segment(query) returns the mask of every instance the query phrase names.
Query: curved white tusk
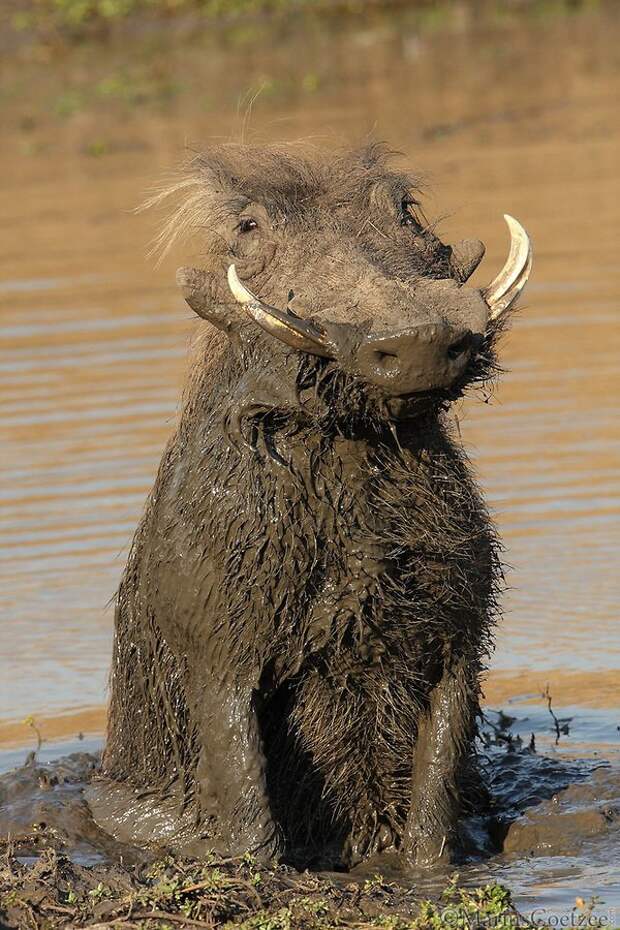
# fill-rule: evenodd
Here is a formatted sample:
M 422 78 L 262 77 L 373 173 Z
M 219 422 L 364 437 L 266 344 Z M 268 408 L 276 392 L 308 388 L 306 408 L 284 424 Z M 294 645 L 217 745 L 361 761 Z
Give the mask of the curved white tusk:
M 511 239 L 509 255 L 505 265 L 498 275 L 486 288 L 482 290 L 482 294 L 490 309 L 490 320 L 496 319 L 512 306 L 526 285 L 532 266 L 532 246 L 528 234 L 518 221 L 512 216 L 505 214 L 504 218 L 509 228 Z
M 311 323 L 279 310 L 263 302 L 243 285 L 237 274 L 235 264 L 230 264 L 227 275 L 229 287 L 234 297 L 244 308 L 252 320 L 267 332 L 293 348 L 323 357 L 334 358 L 333 350 L 321 330 Z

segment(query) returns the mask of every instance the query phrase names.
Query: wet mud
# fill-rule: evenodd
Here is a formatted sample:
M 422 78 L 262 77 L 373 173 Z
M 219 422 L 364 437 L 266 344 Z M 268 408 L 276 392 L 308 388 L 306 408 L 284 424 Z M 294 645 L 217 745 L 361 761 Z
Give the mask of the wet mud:
M 88 753 L 75 753 L 51 763 L 39 764 L 33 754 L 24 765 L 0 777 L 0 835 L 4 840 L 26 845 L 34 841 L 37 848 L 47 843 L 42 837 L 62 842 L 73 860 L 84 866 L 108 864 L 121 857 L 142 858 L 144 854 L 119 844 L 96 825 L 84 794 L 100 766 L 100 756 Z
M 522 870 L 544 874 L 547 880 L 561 881 L 571 863 L 590 862 L 590 867 L 605 864 L 620 846 L 620 768 L 595 759 L 572 759 L 535 752 L 507 729 L 487 729 L 479 750 L 491 793 L 491 809 L 485 817 L 471 816 L 461 823 L 465 849 L 458 862 L 437 864 L 434 869 L 403 868 L 402 861 L 390 853 L 375 856 L 351 871 L 335 873 L 323 869 L 321 874 L 333 881 L 365 883 L 379 875 L 415 898 L 438 895 L 456 867 L 465 885 L 496 880 L 516 885 L 517 899 L 528 900 L 527 883 L 522 881 Z M 86 869 L 90 889 L 102 881 L 109 887 L 119 875 L 129 882 L 132 875 L 171 855 L 174 861 L 208 863 L 218 854 L 193 846 L 194 824 L 188 821 L 178 833 L 178 808 L 159 804 L 125 788 L 101 795 L 100 754 L 76 753 L 44 765 L 31 756 L 24 766 L 0 776 L 0 837 L 11 844 L 11 854 L 32 865 L 48 852 L 61 855 L 69 868 Z M 108 823 L 125 841 L 119 842 L 94 820 Z M 616 902 L 613 893 L 605 902 Z

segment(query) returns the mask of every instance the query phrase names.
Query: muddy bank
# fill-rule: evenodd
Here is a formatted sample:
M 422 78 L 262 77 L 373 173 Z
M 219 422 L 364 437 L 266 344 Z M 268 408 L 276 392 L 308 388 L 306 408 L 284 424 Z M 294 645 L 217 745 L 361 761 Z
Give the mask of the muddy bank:
M 94 825 L 82 793 L 96 772 L 99 758 L 82 752 L 43 767 L 34 761 L 0 779 L 0 832 L 13 838 L 0 842 L 0 925 L 4 928 L 116 927 L 140 928 L 237 926 L 254 930 L 320 930 L 339 927 L 354 930 L 379 926 L 400 930 L 480 925 L 495 918 L 497 926 L 532 925 L 526 915 L 518 917 L 509 892 L 488 873 L 483 876 L 476 865 L 463 863 L 456 878 L 445 868 L 433 874 L 403 874 L 387 856 L 351 873 L 300 873 L 285 865 L 266 867 L 249 856 L 225 860 L 212 855 L 196 860 L 172 857 L 163 844 L 143 851 L 116 843 Z M 618 815 L 620 808 L 620 773 L 601 768 L 588 778 L 584 767 L 531 756 L 513 746 L 495 766 L 496 799 L 504 814 L 496 820 L 504 850 L 496 862 L 559 854 L 579 856 L 584 840 L 602 844 L 608 857 L 618 840 Z M 568 779 L 579 779 L 531 808 L 532 790 L 547 794 Z M 592 903 L 578 897 L 574 919 L 591 920 Z M 482 826 L 471 823 L 472 834 Z
M 589 917 L 587 900 L 595 894 L 609 908 L 620 902 L 609 871 L 620 844 L 620 769 L 604 762 L 541 754 L 517 734 L 515 721 L 502 714 L 489 714 L 479 752 L 494 803 L 488 817 L 472 817 L 463 824 L 465 846 L 461 862 L 427 871 L 406 871 L 393 855 L 383 854 L 348 873 L 300 873 L 288 865 L 270 868 L 249 858 L 223 860 L 212 854 L 191 859 L 191 849 L 182 850 L 175 836 L 166 835 L 151 798 L 152 835 L 135 835 L 142 848 L 117 842 L 95 824 L 86 799 L 98 782 L 99 754 L 77 753 L 44 765 L 31 756 L 25 765 L 0 777 L 0 833 L 5 862 L 0 873 L 0 927 L 14 927 L 115 926 L 141 927 L 238 925 L 255 930 L 259 928 L 361 928 L 387 925 L 393 928 L 439 928 L 469 914 L 469 921 L 502 915 L 507 927 L 516 919 L 510 895 L 500 887 L 506 883 L 523 913 L 544 903 L 556 913 L 574 911 L 576 917 Z M 458 890 L 450 881 L 455 867 L 459 869 Z M 135 797 L 134 809 L 145 800 Z

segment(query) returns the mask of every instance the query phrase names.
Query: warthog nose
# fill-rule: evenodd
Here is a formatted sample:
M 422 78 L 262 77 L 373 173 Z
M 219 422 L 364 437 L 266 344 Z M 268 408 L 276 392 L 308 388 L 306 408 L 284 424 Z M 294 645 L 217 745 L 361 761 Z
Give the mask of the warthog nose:
M 439 323 L 428 323 L 408 328 L 397 333 L 369 338 L 359 348 L 356 361 L 359 375 L 395 395 L 412 393 L 449 386 L 462 373 L 468 362 L 477 337 L 472 332 Z

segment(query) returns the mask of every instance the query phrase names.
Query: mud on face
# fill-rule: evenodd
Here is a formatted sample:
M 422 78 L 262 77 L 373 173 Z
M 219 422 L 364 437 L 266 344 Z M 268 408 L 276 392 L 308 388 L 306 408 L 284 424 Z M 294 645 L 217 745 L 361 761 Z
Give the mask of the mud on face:
M 483 244 L 471 239 L 452 246 L 442 243 L 421 209 L 418 179 L 390 169 L 387 149 L 377 145 L 336 155 L 297 151 L 295 147 L 257 150 L 233 145 L 216 147 L 190 161 L 179 180 L 154 198 L 158 202 L 172 195 L 183 197 L 159 240 L 164 250 L 185 233 L 199 234 L 202 268 L 179 268 L 178 280 L 192 309 L 228 334 L 244 380 L 238 391 L 249 396 L 248 409 L 259 412 L 295 413 L 325 423 L 380 421 L 411 418 L 448 404 L 472 385 L 488 379 L 496 370 L 494 345 L 507 311 L 525 283 L 531 262 L 530 243 L 519 225 L 508 217 L 514 244 L 507 265 L 491 285 L 482 291 L 465 285 L 485 253 Z

